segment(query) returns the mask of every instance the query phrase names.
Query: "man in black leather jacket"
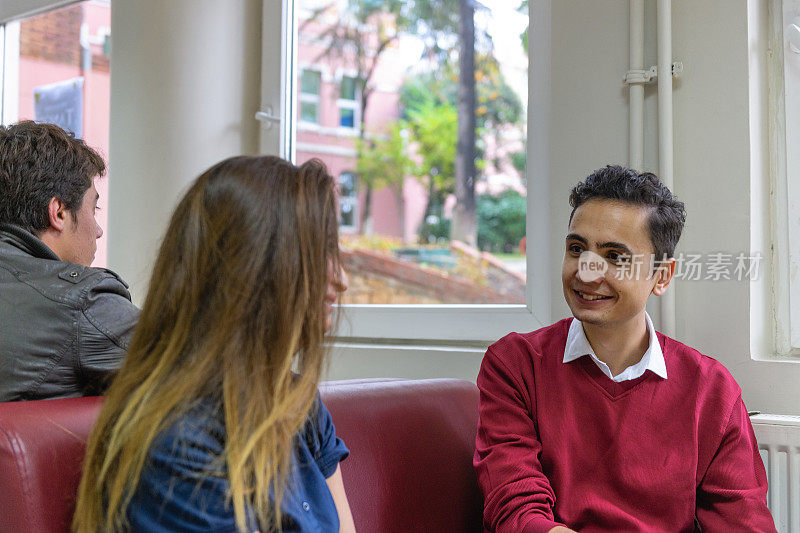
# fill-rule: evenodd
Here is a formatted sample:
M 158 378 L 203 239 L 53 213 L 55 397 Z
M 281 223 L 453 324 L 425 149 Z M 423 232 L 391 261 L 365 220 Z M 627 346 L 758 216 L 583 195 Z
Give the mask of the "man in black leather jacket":
M 102 229 L 96 224 L 95 214 L 98 195 L 93 181 L 106 171 L 102 158 L 82 141 L 54 125 L 26 121 L 0 129 L 0 402 L 101 394 L 122 362 L 139 312 L 133 304 L 125 283 L 111 270 L 90 267 Z

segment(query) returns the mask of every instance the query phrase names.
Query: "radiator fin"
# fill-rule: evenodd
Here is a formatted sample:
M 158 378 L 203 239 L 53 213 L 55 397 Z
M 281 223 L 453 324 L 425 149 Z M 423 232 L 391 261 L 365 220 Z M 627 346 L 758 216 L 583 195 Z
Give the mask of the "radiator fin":
M 800 533 L 800 417 L 795 417 L 768 415 L 756 415 L 751 418 L 759 449 L 767 474 L 769 486 L 767 502 L 774 519 L 777 530 L 781 533 Z

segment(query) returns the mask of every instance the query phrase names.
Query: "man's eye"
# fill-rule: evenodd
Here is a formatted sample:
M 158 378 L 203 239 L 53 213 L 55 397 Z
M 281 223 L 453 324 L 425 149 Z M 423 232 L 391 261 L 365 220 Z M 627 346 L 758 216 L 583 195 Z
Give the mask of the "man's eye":
M 581 254 L 583 250 L 581 246 L 577 244 L 573 244 L 568 246 L 568 251 L 572 253 L 577 255 Z
M 619 264 L 626 263 L 630 261 L 630 257 L 629 255 L 611 251 L 607 254 L 607 258 L 611 261 Z

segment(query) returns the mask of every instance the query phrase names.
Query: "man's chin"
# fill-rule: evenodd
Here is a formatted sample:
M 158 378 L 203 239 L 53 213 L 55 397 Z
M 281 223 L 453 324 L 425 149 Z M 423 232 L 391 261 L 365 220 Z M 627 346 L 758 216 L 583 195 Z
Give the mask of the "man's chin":
M 584 310 L 580 309 L 576 309 L 570 308 L 573 316 L 582 323 L 587 324 L 599 325 L 603 320 L 599 317 L 598 317 L 596 313 L 588 312 Z

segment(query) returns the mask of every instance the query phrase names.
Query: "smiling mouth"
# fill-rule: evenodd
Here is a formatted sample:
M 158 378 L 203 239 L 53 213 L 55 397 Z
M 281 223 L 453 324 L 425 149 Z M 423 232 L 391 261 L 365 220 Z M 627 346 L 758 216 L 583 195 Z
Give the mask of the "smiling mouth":
M 611 296 L 593 295 L 582 292 L 577 290 L 572 291 L 582 299 L 589 301 L 597 301 L 602 300 L 611 299 Z

